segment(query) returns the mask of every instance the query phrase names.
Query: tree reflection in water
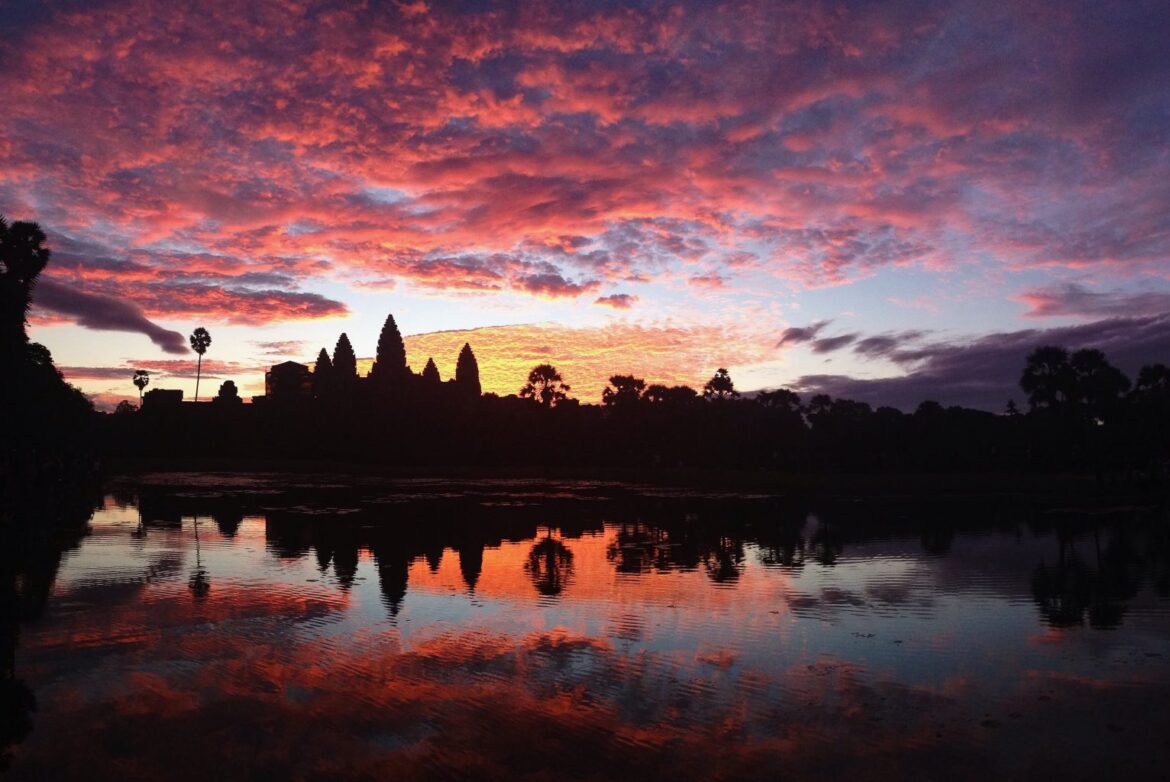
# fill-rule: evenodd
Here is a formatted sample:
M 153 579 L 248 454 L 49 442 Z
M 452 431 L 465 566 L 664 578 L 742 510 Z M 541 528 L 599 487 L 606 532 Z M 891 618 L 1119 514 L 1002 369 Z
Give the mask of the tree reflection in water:
M 140 509 L 139 523 L 123 512 L 94 521 L 95 538 L 53 589 L 62 544 L 5 539 L 1 585 L 4 677 L 0 684 L 0 745 L 14 745 L 17 769 L 59 762 L 45 757 L 42 734 L 58 741 L 62 696 L 33 675 L 69 676 L 85 700 L 106 698 L 95 671 L 115 659 L 130 673 L 158 670 L 176 696 L 215 691 L 223 708 L 265 714 L 272 735 L 292 744 L 296 714 L 330 714 L 339 729 L 324 739 L 379 753 L 412 731 L 435 730 L 433 747 L 468 746 L 485 720 L 517 742 L 531 731 L 480 709 L 505 691 L 527 699 L 527 715 L 581 699 L 638 726 L 663 727 L 677 738 L 704 740 L 706 727 L 735 714 L 747 715 L 744 731 L 768 737 L 777 721 L 865 732 L 893 713 L 865 672 L 880 638 L 891 660 L 925 638 L 912 635 L 970 591 L 990 584 L 1031 608 L 1031 626 L 1117 628 L 1152 591 L 1167 591 L 1166 518 L 1077 515 L 1058 521 L 1039 512 L 843 503 L 808 506 L 803 500 L 622 496 L 588 503 L 572 492 L 546 492 L 526 501 L 467 492 L 389 502 L 383 496 L 367 502 L 358 490 L 274 493 L 145 489 L 125 500 Z M 25 637 L 23 653 L 34 658 L 18 678 L 17 630 L 53 593 L 63 598 L 67 630 L 103 640 L 64 660 L 59 638 L 41 627 Z M 995 648 L 1018 627 L 992 621 L 999 604 L 994 596 L 971 603 Z M 789 712 L 771 682 L 811 696 L 813 714 Z M 934 692 L 914 707 L 946 710 L 951 695 Z M 113 711 L 103 730 L 128 735 L 125 715 Z M 180 710 L 171 725 L 200 726 L 199 711 Z M 1065 655 L 1081 633 L 1052 633 Z M 102 616 L 107 611 L 128 617 L 116 634 Z M 449 719 L 456 712 L 475 727 L 462 735 Z M 793 644 L 772 644 L 777 626 L 793 634 Z M 446 706 L 434 707 L 443 682 L 453 686 Z M 155 621 L 171 629 L 160 637 L 139 630 Z M 110 563 L 123 553 L 124 573 L 111 581 Z M 221 738 L 239 751 L 253 751 L 246 738 Z M 901 622 L 896 641 L 882 632 L 891 617 Z M 267 665 L 257 667 L 245 653 L 254 646 Z M 106 603 L 112 584 L 126 604 Z M 847 689 L 851 712 L 835 710 Z M 366 696 L 391 708 L 369 709 Z M 571 705 L 569 721 L 588 711 Z M 892 734 L 893 753 L 907 751 Z M 207 622 L 218 615 L 241 621 Z
M 573 567 L 573 553 L 559 540 L 551 538 L 551 527 L 547 532 L 546 537 L 533 546 L 525 564 L 525 568 L 539 594 L 546 597 L 554 597 L 559 596 L 572 577 Z
M 33 691 L 19 676 L 17 657 L 21 624 L 40 618 L 51 595 L 53 583 L 65 552 L 77 548 L 88 531 L 86 525 L 95 508 L 101 507 L 101 495 L 85 487 L 72 491 L 33 496 L 8 496 L 0 498 L 0 669 L 0 772 L 12 762 L 12 747 L 25 739 L 33 728 L 33 715 L 37 709 L 37 699 Z
M 196 515 L 193 522 L 196 553 L 196 566 L 189 579 L 189 588 L 195 600 L 200 601 L 205 599 L 211 587 L 208 572 L 202 565 L 199 529 L 199 519 Z
M 1057 530 L 1058 552 L 1056 565 L 1039 564 L 1033 573 L 1031 584 L 1034 598 L 1047 622 L 1054 627 L 1069 627 L 1082 625 L 1087 617 L 1090 626 L 1097 628 L 1116 628 L 1122 623 L 1129 602 L 1137 595 L 1146 579 L 1148 571 L 1155 571 L 1158 566 L 1158 552 L 1156 547 L 1150 547 L 1145 558 L 1139 553 L 1123 525 L 1112 531 L 1106 544 L 1102 546 L 1100 528 L 1094 527 L 1091 532 L 1093 567 L 1086 563 L 1076 550 L 1077 533 L 1088 534 L 1083 530 L 1062 526 Z M 1151 580 L 1156 581 L 1156 574 L 1151 572 Z

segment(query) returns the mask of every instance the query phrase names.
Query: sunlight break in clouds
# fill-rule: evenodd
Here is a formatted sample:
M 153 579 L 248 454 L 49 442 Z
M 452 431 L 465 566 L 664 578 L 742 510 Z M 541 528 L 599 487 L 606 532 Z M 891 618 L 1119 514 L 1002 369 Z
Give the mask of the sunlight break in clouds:
M 756 341 L 727 329 L 632 325 L 616 323 L 601 329 L 572 328 L 551 324 L 506 326 L 415 335 L 404 338 L 410 365 L 418 371 L 429 357 L 433 357 L 443 379 L 453 378 L 457 355 L 465 341 L 473 345 L 479 364 L 483 391 L 504 395 L 518 392 L 530 370 L 536 364 L 553 363 L 572 388 L 571 396 L 597 404 L 611 374 L 635 374 L 650 383 L 685 384 L 700 389 L 717 366 L 734 366 L 758 362 L 767 354 Z M 366 369 L 359 362 L 359 372 Z

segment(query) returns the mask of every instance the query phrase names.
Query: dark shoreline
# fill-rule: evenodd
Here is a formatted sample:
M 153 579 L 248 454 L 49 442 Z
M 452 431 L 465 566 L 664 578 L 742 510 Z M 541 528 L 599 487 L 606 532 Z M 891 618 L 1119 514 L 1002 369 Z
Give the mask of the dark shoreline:
M 1170 487 L 1144 482 L 1099 479 L 1096 475 L 1084 473 L 964 472 L 800 472 L 649 468 L 601 468 L 505 467 L 493 470 L 480 467 L 415 468 L 329 460 L 273 460 L 205 458 L 120 460 L 108 461 L 105 472 L 110 479 L 133 482 L 137 476 L 188 473 L 239 475 L 277 473 L 295 475 L 349 476 L 363 479 L 469 481 L 585 481 L 735 492 L 763 492 L 804 496 L 896 499 L 1017 497 L 1052 503 L 1063 499 L 1096 504 L 1126 503 L 1161 504 L 1170 499 Z

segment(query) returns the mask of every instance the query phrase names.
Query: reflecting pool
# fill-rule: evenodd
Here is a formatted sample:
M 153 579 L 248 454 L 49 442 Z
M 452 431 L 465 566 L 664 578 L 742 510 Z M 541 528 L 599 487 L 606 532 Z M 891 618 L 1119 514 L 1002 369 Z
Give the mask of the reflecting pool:
M 118 482 L 81 512 L 80 523 L 38 532 L 5 531 L 2 589 L 5 668 L 1 741 L 8 775 L 17 779 L 748 778 L 1162 778 L 1170 756 L 1170 520 L 1163 505 L 1065 507 L 1000 499 L 803 500 L 600 483 L 392 481 L 328 476 L 169 474 Z

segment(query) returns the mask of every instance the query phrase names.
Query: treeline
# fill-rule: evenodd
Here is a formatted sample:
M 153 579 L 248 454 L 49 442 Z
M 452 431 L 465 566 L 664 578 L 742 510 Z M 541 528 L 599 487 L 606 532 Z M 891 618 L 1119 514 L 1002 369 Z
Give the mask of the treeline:
M 58 489 L 64 483 L 85 479 L 93 470 L 92 428 L 94 411 L 90 402 L 78 389 L 66 383 L 54 365 L 48 348 L 27 339 L 27 318 L 36 281 L 49 259 L 49 251 L 44 247 L 45 235 L 34 222 L 9 222 L 0 215 L 0 412 L 0 522 L 6 514 L 13 498 L 39 487 Z
M 103 437 L 111 453 L 125 457 L 195 456 L 358 461 L 407 467 L 638 469 L 702 468 L 759 471 L 955 471 L 959 470 L 1094 471 L 1107 479 L 1157 479 L 1164 474 L 1170 454 L 1170 373 L 1163 364 L 1145 367 L 1133 384 L 1098 351 L 1042 347 L 1027 357 L 1020 381 L 1030 410 L 995 413 L 923 402 L 913 413 L 820 394 L 805 400 L 785 389 L 740 396 L 726 370 L 719 370 L 703 390 L 653 385 L 629 374 L 612 376 L 600 405 L 579 404 L 553 366 L 537 366 L 516 396 L 457 394 L 459 386 L 418 381 L 390 386 L 370 381 L 346 395 L 336 389 L 281 404 L 177 406 L 171 409 L 105 417 Z
M 583 470 L 700 469 L 820 471 L 1092 470 L 1107 478 L 1164 479 L 1170 459 L 1170 372 L 1164 364 L 1146 365 L 1132 382 L 1099 351 L 1040 347 L 1026 357 L 1020 384 L 1029 401 L 1026 415 L 1010 404 L 1002 414 L 923 402 L 913 413 L 818 394 L 806 400 L 783 388 L 741 397 L 726 369 L 719 369 L 701 390 L 650 384 L 633 375 L 613 375 L 599 405 L 582 404 L 570 396 L 572 389 L 551 363 L 535 366 L 515 395 L 482 394 L 477 361 L 469 344 L 460 351 L 454 378 L 442 381 L 432 359 L 420 374 L 411 371 L 396 323 L 389 315 L 379 337 L 376 360 L 369 377 L 358 376 L 355 354 L 346 334 L 341 335 L 332 356 L 322 348 L 312 369 L 289 361 L 270 372 L 271 389 L 263 404 L 243 405 L 233 382 L 224 383 L 213 405 L 181 404 L 181 392 L 155 389 L 138 409 L 126 402 L 114 415 L 95 416 L 87 398 L 63 380 L 45 347 L 28 341 L 26 322 L 36 280 L 50 258 L 37 224 L 0 222 L 0 402 L 5 412 L 0 443 L 0 486 L 10 493 L 30 486 L 53 485 L 94 472 L 95 452 L 127 458 L 221 457 L 355 461 L 425 469 L 571 468 Z M 191 337 L 198 379 L 211 335 L 199 327 Z M 150 380 L 141 370 L 131 380 L 141 393 Z

